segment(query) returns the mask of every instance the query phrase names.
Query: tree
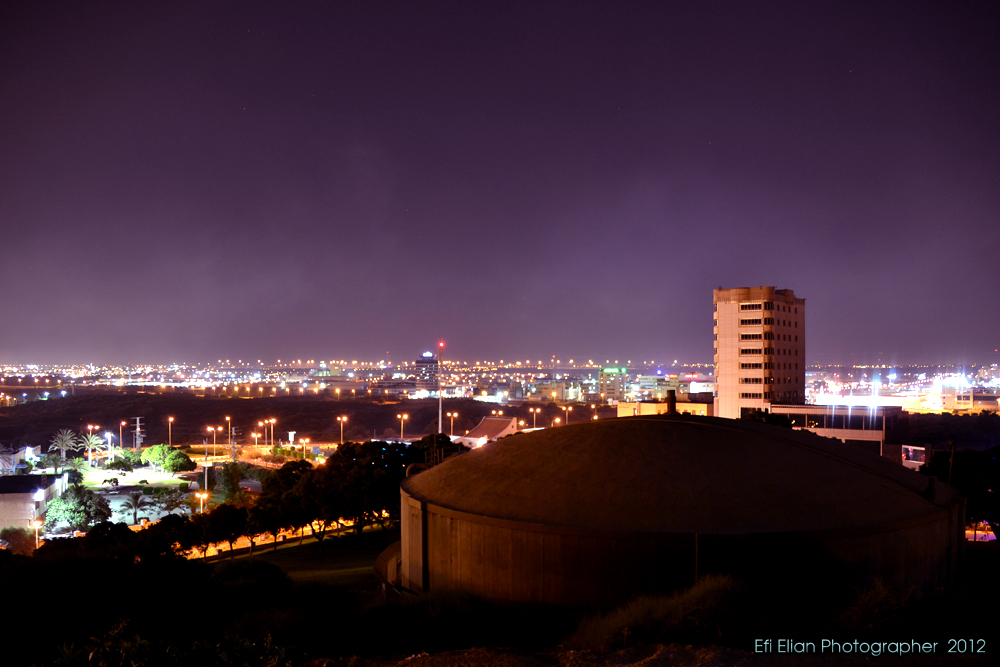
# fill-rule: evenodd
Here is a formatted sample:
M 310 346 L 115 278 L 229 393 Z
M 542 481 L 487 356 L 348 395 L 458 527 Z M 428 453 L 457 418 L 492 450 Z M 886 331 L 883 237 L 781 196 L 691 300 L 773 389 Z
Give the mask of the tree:
M 162 469 L 174 475 L 178 472 L 195 470 L 197 466 L 193 460 L 185 454 L 177 450 L 173 450 L 162 463 Z
M 210 542 L 219 542 L 224 541 L 228 543 L 230 548 L 230 557 L 233 558 L 233 544 L 247 532 L 247 509 L 239 508 L 226 504 L 221 504 L 208 514 L 207 528 L 209 533 Z
M 49 503 L 46 510 L 45 529 L 50 532 L 60 523 L 68 523 L 71 529 L 84 531 L 92 524 L 102 521 L 108 521 L 111 517 L 111 511 L 106 499 L 76 483 L 60 498 L 55 499 Z
M 168 489 L 154 495 L 154 501 L 160 508 L 164 512 L 169 515 L 175 510 L 184 508 L 190 495 L 178 489 Z
M 65 469 L 68 471 L 70 484 L 79 484 L 83 482 L 84 471 L 89 467 L 89 463 L 84 458 L 75 458 L 64 461 Z
M 59 450 L 62 459 L 68 459 L 68 453 L 71 451 L 78 451 L 82 446 L 78 441 L 75 433 L 69 429 L 62 429 L 54 435 L 50 441 L 50 451 L 52 448 Z M 59 474 L 58 467 L 55 474 Z
M 88 453 L 88 459 L 92 468 L 95 464 L 95 459 L 93 452 L 98 451 L 107 446 L 106 441 L 100 437 L 92 433 L 87 433 L 79 435 L 78 442 L 79 446 L 86 449 Z
M 222 491 L 224 496 L 224 502 L 229 502 L 239 495 L 240 491 L 239 484 L 243 477 L 243 467 L 240 463 L 234 462 L 226 464 L 217 470 L 216 484 L 216 488 Z
M 165 444 L 159 444 L 143 449 L 140 456 L 142 462 L 162 469 L 164 463 L 169 455 L 176 450 Z
M 118 510 L 121 514 L 126 515 L 131 511 L 133 518 L 133 525 L 138 524 L 138 513 L 142 510 L 156 506 L 155 501 L 140 491 L 128 494 L 124 500 L 120 509 Z
M 26 556 L 31 556 L 35 550 L 35 537 L 30 530 L 22 528 L 8 527 L 0 530 L 0 547 L 4 548 L 15 554 Z

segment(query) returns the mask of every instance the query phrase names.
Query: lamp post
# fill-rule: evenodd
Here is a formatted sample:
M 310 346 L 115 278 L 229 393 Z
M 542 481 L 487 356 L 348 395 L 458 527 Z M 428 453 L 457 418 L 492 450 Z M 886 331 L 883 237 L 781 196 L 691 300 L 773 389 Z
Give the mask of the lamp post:
M 231 447 L 232 443 L 232 437 L 231 418 L 228 416 L 226 416 L 227 425 L 227 429 L 228 443 Z M 214 456 L 214 451 L 213 454 Z
M 302 442 L 303 460 L 305 460 L 307 455 L 306 451 L 308 443 L 310 442 L 310 438 L 304 438 L 300 441 Z
M 347 416 L 338 416 L 336 421 L 340 422 L 340 432 L 341 430 L 340 438 L 340 444 L 342 445 L 344 442 L 344 425 L 347 421 Z
M 398 414 L 397 416 L 400 420 L 401 427 L 400 432 L 400 440 L 402 441 L 404 438 L 404 423 L 408 418 L 408 414 Z
M 174 417 L 168 417 L 168 446 L 172 447 L 172 424 L 174 421 Z
M 95 455 L 100 452 L 90 449 L 90 445 L 88 445 L 88 455 L 90 458 L 89 463 L 91 467 L 95 467 L 94 463 Z M 92 436 L 94 428 L 99 430 L 100 425 L 92 425 L 88 424 L 88 435 Z
M 568 425 L 570 421 L 570 414 L 572 410 L 572 406 L 561 406 L 560 409 L 564 411 L 565 417 L 565 424 Z
M 274 447 L 274 442 L 273 438 L 274 434 L 274 424 L 276 423 L 276 419 L 272 417 L 269 421 L 271 425 L 270 439 L 270 443 L 272 448 Z
M 125 420 L 120 422 L 119 435 L 119 442 L 121 447 L 123 448 L 123 440 L 122 438 L 123 428 L 126 424 Z
M 337 388 L 335 390 L 336 396 L 336 398 L 339 402 L 340 396 L 340 390 L 341 389 Z
M 529 408 L 529 412 L 532 413 L 533 421 L 533 429 L 537 427 L 537 419 L 538 413 L 542 410 L 539 408 Z
M 558 426 L 561 421 L 561 418 L 557 418 L 559 417 L 555 418 L 551 425 L 554 426 Z
M 447 412 L 446 416 L 450 417 L 451 421 L 450 434 L 452 437 L 454 434 L 454 419 L 458 416 L 458 412 Z
M 42 521 L 36 519 L 32 522 L 35 532 L 35 545 L 36 551 L 39 547 L 39 528 L 43 525 Z
M 106 430 L 105 435 L 108 445 L 108 463 L 111 463 L 113 460 L 113 434 Z
M 204 513 L 204 505 L 205 501 L 208 496 L 208 492 L 199 492 L 195 494 L 200 499 L 200 513 Z M 206 480 L 207 478 L 207 472 L 206 474 Z M 207 482 L 206 487 L 207 489 Z
M 255 432 L 251 434 L 251 437 L 253 437 L 255 442 L 255 451 L 258 444 L 259 444 L 259 440 L 258 440 L 261 435 L 260 433 Z
M 593 404 L 589 407 L 594 411 L 593 416 L 593 420 L 597 420 L 596 406 L 597 405 Z
M 445 345 L 444 341 L 439 341 L 438 348 L 437 380 L 439 400 L 439 407 L 438 424 L 439 428 L 438 433 L 443 433 L 443 416 L 442 412 L 443 406 L 442 384 L 441 380 L 443 371 L 443 364 L 442 362 L 443 352 Z
M 211 427 L 211 426 L 207 429 L 212 432 L 213 436 L 213 456 L 217 455 L 216 454 L 216 436 L 218 427 Z

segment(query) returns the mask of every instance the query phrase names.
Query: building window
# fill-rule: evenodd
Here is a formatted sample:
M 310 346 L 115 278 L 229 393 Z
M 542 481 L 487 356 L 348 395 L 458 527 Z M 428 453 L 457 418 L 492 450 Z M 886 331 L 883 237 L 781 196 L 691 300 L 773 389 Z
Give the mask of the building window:
M 740 334 L 740 341 L 757 340 L 762 340 L 762 334 L 757 333 L 755 334 Z
M 764 310 L 773 311 L 774 307 L 774 306 L 773 302 L 766 302 L 762 305 Z
M 762 393 L 741 393 L 740 396 L 741 399 L 762 399 Z
M 740 384 L 763 384 L 763 379 L 758 377 L 740 377 Z
M 740 319 L 740 326 L 758 326 L 762 324 L 762 321 L 759 317 L 755 319 Z
M 774 397 L 774 393 L 772 392 L 765 392 L 764 394 L 764 398 L 767 399 L 773 399 Z
M 740 355 L 761 355 L 761 348 L 741 348 Z
M 754 369 L 761 369 L 764 365 L 758 362 L 752 362 L 748 363 L 741 363 L 740 368 L 745 370 Z
M 740 305 L 740 311 L 753 311 L 762 309 L 762 303 L 745 303 Z
M 775 353 L 774 348 L 767 347 L 769 348 L 763 348 L 763 353 L 767 355 L 774 355 Z
M 774 323 L 774 318 L 773 318 L 767 317 L 769 318 L 763 318 L 763 324 L 766 325 L 773 325 Z
M 774 362 L 766 362 L 762 365 L 764 369 L 773 370 L 774 368 Z
M 763 336 L 765 340 L 774 340 L 774 333 L 772 332 L 764 332 Z

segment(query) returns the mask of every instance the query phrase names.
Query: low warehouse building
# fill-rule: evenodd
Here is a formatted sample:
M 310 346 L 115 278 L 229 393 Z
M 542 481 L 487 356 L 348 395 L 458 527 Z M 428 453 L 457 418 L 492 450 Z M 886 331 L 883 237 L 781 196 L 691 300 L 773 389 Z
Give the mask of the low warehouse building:
M 652 416 L 599 421 L 517 435 L 492 443 L 406 479 L 401 486 L 402 516 L 400 584 L 412 591 L 460 590 L 492 600 L 581 606 L 607 604 L 641 592 L 673 590 L 691 584 L 700 575 L 719 572 L 744 577 L 795 577 L 807 573 L 861 583 L 880 576 L 885 583 L 925 590 L 952 582 L 964 538 L 963 502 L 952 489 L 886 460 L 807 433 L 741 421 L 683 416 Z

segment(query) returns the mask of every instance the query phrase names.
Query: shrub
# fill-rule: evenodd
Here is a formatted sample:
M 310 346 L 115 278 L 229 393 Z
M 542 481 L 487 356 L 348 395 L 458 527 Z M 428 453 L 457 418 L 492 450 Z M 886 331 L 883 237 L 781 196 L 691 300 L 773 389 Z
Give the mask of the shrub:
M 133 467 L 131 463 L 123 458 L 120 458 L 106 465 L 105 468 L 109 470 L 120 470 L 126 472 L 133 472 Z
M 189 483 L 187 482 L 183 482 L 179 484 L 178 488 L 182 493 L 186 493 L 187 492 L 189 487 Z
M 141 491 L 143 495 L 153 495 L 154 491 L 153 487 L 143 486 L 145 487 L 141 487 Z

